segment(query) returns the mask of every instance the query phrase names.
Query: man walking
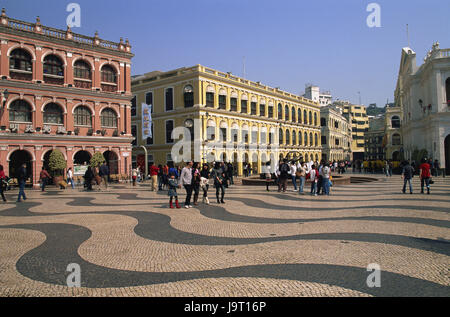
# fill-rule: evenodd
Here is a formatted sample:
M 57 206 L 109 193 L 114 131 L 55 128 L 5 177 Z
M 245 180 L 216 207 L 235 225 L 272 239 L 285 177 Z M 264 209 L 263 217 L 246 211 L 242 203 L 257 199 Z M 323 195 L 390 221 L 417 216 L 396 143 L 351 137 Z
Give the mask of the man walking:
M 325 164 L 322 168 L 322 180 L 323 194 L 325 195 L 329 195 L 330 187 L 330 179 L 331 171 L 330 167 Z
M 23 198 L 23 200 L 26 200 L 26 196 L 24 191 L 26 182 L 27 176 L 26 164 L 23 164 L 19 169 L 17 176 L 18 181 L 19 185 L 19 192 L 17 202 L 21 202 L 21 198 Z
M 192 171 L 193 163 L 191 160 L 187 165 L 187 166 L 182 169 L 180 179 L 180 185 L 184 186 L 186 192 L 185 209 L 192 208 L 191 203 L 191 199 L 193 188 L 193 178 Z
M 48 183 L 48 179 L 52 178 L 51 177 L 50 175 L 46 170 L 44 166 L 43 166 L 41 171 L 40 173 L 40 177 L 41 189 L 43 193 L 45 190 L 45 188 Z
M 287 185 L 287 180 L 289 176 L 290 167 L 289 167 L 287 163 L 287 159 L 284 159 L 279 168 L 279 187 L 278 191 L 279 193 L 282 189 L 284 193 L 285 191 L 286 193 Z
M 295 163 L 293 162 L 291 162 L 290 165 L 290 172 L 292 180 L 293 185 L 294 187 L 294 191 L 297 191 L 297 185 L 296 180 L 297 182 L 297 177 L 296 173 L 297 171 L 297 167 Z
M 406 184 L 409 183 L 410 194 L 413 194 L 413 190 L 411 181 L 413 177 L 414 173 L 414 169 L 413 168 L 410 164 L 409 161 L 405 161 L 403 165 L 404 165 L 402 171 L 402 177 L 404 181 L 404 183 L 402 191 L 405 195 L 406 191 Z
M 105 184 L 105 188 L 108 189 L 108 181 L 109 175 L 110 173 L 109 168 L 106 163 L 105 161 L 100 167 L 99 170 L 99 175 Z M 99 187 L 100 189 L 100 184 Z
M 159 170 L 157 166 L 152 163 L 151 162 L 150 171 L 150 175 L 152 180 L 151 191 L 157 191 L 158 189 L 158 176 Z
M 426 185 L 427 189 L 427 194 L 430 194 L 430 179 L 431 175 L 430 171 L 431 167 L 430 166 L 425 159 L 424 159 L 419 167 L 419 171 L 421 183 L 421 192 L 423 195 L 424 191 L 424 184 Z

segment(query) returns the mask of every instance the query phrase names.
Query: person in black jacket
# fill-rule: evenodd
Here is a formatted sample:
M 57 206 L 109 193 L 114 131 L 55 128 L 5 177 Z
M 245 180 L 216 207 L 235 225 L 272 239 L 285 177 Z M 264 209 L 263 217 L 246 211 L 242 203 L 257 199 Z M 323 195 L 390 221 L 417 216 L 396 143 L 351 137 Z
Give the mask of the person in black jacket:
M 91 191 L 92 189 L 92 183 L 94 176 L 94 174 L 92 170 L 91 166 L 89 166 L 85 173 L 84 177 L 85 181 L 85 185 L 88 191 Z
M 106 189 L 108 189 L 108 180 L 110 173 L 110 171 L 108 166 L 105 161 L 100 167 L 99 170 L 99 176 L 101 177 L 105 184 Z
M 21 202 L 21 197 L 25 200 L 27 199 L 24 191 L 25 187 L 26 180 L 28 177 L 27 175 L 26 164 L 23 164 L 19 169 L 17 175 L 17 177 L 19 185 L 19 193 L 18 197 L 17 202 Z
M 409 161 L 405 161 L 402 165 L 403 165 L 402 174 L 402 178 L 404 179 L 404 183 L 402 192 L 405 194 L 406 192 L 406 186 L 407 182 L 409 183 L 410 193 L 411 194 L 413 194 L 413 190 L 411 182 L 412 179 L 414 174 L 414 168 L 410 165 Z

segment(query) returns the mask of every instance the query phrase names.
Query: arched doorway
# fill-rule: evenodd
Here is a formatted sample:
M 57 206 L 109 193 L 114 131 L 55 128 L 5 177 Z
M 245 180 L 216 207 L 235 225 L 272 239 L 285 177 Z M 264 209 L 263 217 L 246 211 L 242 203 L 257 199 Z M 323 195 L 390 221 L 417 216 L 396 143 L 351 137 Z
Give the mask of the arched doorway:
M 19 169 L 22 165 L 22 164 L 26 164 L 27 176 L 32 179 L 33 172 L 32 169 L 32 157 L 30 153 L 24 150 L 16 150 L 10 155 L 9 160 L 9 173 L 11 178 L 17 178 Z
M 256 174 L 259 173 L 258 168 L 258 155 L 257 153 L 253 153 L 252 156 L 252 161 L 251 165 L 252 169 L 252 174 Z
M 238 153 L 235 152 L 233 155 L 232 163 L 233 167 L 233 172 L 234 172 L 236 176 L 238 172 Z
M 448 135 L 445 139 L 444 143 L 445 155 L 445 171 L 446 175 L 450 175 L 450 135 Z
M 394 151 L 396 152 L 393 152 L 392 156 L 392 160 L 395 161 L 400 161 L 400 152 L 398 151 Z
M 117 154 L 113 151 L 105 151 L 103 154 L 104 157 L 107 165 L 109 167 L 110 175 L 120 174 L 119 173 L 119 163 Z
M 74 157 L 74 165 L 86 165 L 90 163 L 91 155 L 88 151 L 81 150 L 76 153 Z

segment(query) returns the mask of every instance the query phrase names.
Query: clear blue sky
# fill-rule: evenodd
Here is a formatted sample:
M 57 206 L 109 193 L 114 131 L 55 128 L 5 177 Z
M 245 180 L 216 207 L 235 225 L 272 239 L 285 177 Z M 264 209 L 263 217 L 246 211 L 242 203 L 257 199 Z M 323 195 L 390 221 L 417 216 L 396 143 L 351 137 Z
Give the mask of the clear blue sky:
M 239 76 L 243 76 L 243 59 L 245 55 L 246 78 L 301 95 L 306 83 L 310 82 L 320 86 L 322 90 L 331 90 L 333 97 L 358 103 L 358 90 L 365 105 L 372 103 L 383 106 L 388 98 L 392 103 L 402 48 L 408 45 L 405 24 L 409 24 L 411 48 L 417 53 L 419 65 L 434 41 L 439 41 L 442 48 L 450 48 L 450 0 L 314 0 L 278 0 L 164 0 L 159 1 L 145 0 L 71 0 L 0 0 L 0 6 L 6 8 L 8 16 L 32 22 L 39 15 L 44 25 L 65 29 L 67 16 L 66 7 L 71 1 L 81 5 L 81 27 L 72 29 L 77 33 L 92 35 L 98 30 L 101 38 L 118 42 L 120 37 L 129 38 L 134 56 L 132 74 L 139 74 L 154 70 L 165 71 L 185 66 L 200 64 Z M 381 7 L 381 28 L 369 28 L 365 22 L 369 14 L 365 9 L 370 2 L 377 2 Z

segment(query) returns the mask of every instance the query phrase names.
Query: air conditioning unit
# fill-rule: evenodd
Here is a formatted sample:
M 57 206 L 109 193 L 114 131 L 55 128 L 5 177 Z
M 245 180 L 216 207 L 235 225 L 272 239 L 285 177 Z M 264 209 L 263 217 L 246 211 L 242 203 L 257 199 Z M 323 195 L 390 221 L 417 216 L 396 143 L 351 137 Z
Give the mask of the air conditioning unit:
M 48 134 L 52 133 L 51 132 L 51 126 L 49 125 L 44 125 L 43 128 L 43 133 Z
M 64 126 L 58 126 L 57 131 L 58 134 L 66 134 L 67 132 Z
M 26 133 L 34 133 L 35 131 L 34 127 L 32 126 L 34 125 L 26 125 L 25 132 Z
M 12 125 L 11 123 L 9 128 L 11 132 L 17 133 L 19 129 L 19 124 L 15 124 L 13 123 Z

